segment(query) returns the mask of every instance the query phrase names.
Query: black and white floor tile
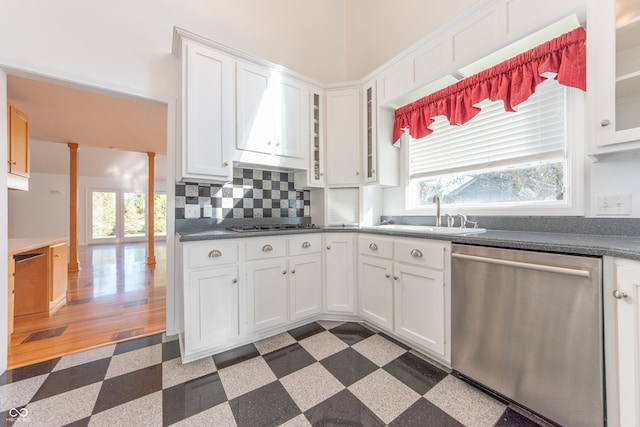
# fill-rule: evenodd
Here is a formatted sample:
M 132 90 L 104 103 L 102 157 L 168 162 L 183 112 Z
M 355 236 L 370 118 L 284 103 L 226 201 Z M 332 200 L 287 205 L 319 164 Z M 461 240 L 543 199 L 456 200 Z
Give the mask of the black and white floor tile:
M 178 342 L 163 335 L 156 335 L 96 349 L 9 371 L 0 377 L 0 425 L 63 426 L 280 426 L 520 426 L 525 427 L 537 425 L 505 405 L 429 362 L 416 352 L 387 336 L 370 330 L 358 323 L 318 321 L 249 345 L 183 365 L 180 360 Z

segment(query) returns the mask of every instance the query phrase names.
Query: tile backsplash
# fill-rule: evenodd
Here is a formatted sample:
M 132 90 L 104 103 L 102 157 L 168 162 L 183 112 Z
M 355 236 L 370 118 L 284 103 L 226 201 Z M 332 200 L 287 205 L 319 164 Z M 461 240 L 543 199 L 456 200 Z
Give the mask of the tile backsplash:
M 294 189 L 294 174 L 290 173 L 252 169 L 234 168 L 233 181 L 224 185 L 192 182 L 182 182 L 176 183 L 176 219 L 184 219 L 184 205 L 199 205 L 202 213 L 204 205 L 212 205 L 213 219 L 268 218 L 304 218 L 305 209 L 310 212 L 310 190 L 299 190 Z

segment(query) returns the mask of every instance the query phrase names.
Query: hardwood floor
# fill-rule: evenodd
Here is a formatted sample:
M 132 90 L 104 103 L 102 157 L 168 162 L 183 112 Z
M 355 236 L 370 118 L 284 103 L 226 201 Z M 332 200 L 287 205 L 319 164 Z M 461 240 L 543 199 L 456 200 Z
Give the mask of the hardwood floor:
M 81 269 L 78 273 L 69 273 L 67 302 L 52 313 L 16 317 L 8 351 L 8 369 L 15 368 L 55 358 L 96 347 L 165 331 L 166 244 L 158 241 L 155 245 L 156 259 L 155 269 L 146 265 L 146 243 L 133 243 L 110 245 L 83 246 L 78 249 Z

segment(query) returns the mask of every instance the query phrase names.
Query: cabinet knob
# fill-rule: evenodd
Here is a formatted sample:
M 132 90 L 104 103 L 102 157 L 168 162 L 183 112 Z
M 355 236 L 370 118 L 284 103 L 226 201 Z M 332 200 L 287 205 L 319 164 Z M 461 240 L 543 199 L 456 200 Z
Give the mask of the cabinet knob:
M 294 274 L 295 274 L 295 269 L 291 270 L 291 273 Z
M 611 123 L 611 121 L 607 119 L 604 119 L 600 121 L 599 126 L 601 127 L 605 127 L 610 125 Z
M 276 143 L 276 146 L 279 147 L 280 145 L 280 143 Z
M 273 250 L 273 247 L 271 245 L 267 244 L 262 247 L 262 251 L 264 252 L 268 252 Z
M 326 249 L 329 250 L 331 249 L 331 246 L 327 246 Z
M 409 253 L 414 257 L 422 257 L 423 255 L 423 254 L 420 250 L 416 249 L 414 249 Z
M 268 141 L 267 144 L 268 145 L 272 145 L 272 141 Z
M 358 176 L 360 175 L 360 172 L 356 172 L 355 175 Z
M 302 248 L 307 248 L 311 247 L 311 246 L 310 242 L 305 242 L 302 244 Z
M 59 254 L 55 254 L 54 257 L 58 258 L 61 256 Z
M 393 276 L 394 280 L 398 280 L 400 278 L 396 275 Z
M 215 249 L 211 251 L 210 251 L 208 255 L 208 257 L 213 258 L 222 256 L 222 254 L 220 250 Z
M 282 272 L 283 275 L 286 275 L 287 273 L 286 269 L 285 271 L 284 269 Z
M 222 167 L 226 167 L 230 165 L 229 164 L 227 161 L 224 161 L 222 165 L 224 166 Z
M 370 243 L 369 248 L 370 250 L 374 251 L 378 250 L 378 247 L 376 243 Z
M 386 273 L 388 274 L 385 274 L 385 276 L 387 279 L 391 277 L 390 274 Z
M 618 290 L 614 290 L 612 293 L 613 297 L 617 299 L 623 299 L 627 298 L 628 295 L 625 293 Z
M 10 161 L 6 162 L 10 165 L 11 165 L 15 166 L 17 163 L 16 161 Z
M 236 284 L 238 281 L 237 277 L 236 279 L 235 277 L 232 281 L 233 284 Z

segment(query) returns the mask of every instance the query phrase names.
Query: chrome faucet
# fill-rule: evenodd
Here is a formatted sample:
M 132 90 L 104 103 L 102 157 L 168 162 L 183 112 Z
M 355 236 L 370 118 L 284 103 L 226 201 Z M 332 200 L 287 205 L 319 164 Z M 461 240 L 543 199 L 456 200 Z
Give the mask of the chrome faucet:
M 432 201 L 433 199 L 433 203 L 436 203 L 436 217 L 435 226 L 440 228 L 441 224 L 441 218 L 440 220 L 441 212 L 440 200 L 439 196 L 435 195 L 434 195 Z
M 460 213 L 456 215 L 459 216 L 461 220 L 460 223 L 460 228 L 466 228 L 466 225 L 467 219 L 466 215 Z

